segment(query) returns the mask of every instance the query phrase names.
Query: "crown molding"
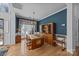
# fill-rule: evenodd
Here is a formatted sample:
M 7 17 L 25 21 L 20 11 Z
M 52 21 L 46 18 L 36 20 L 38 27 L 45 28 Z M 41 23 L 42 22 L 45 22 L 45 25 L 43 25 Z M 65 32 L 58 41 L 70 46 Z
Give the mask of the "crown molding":
M 63 8 L 57 11 L 46 16 L 40 19 L 39 21 L 48 17 L 55 14 L 64 10 L 68 8 L 66 7 Z

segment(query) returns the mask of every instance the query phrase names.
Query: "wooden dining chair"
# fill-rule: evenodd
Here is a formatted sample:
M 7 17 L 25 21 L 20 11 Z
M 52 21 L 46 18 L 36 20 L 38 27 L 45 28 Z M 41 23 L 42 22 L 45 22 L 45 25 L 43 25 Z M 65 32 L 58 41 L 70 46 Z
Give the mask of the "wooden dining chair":
M 26 44 L 29 50 L 31 49 L 31 47 L 32 43 L 29 35 L 26 35 Z

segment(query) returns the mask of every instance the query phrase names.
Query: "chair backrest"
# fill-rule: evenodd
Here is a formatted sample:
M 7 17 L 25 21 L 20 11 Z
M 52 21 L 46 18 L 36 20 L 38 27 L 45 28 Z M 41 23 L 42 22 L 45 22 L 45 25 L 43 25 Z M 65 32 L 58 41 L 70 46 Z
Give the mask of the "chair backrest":
M 30 35 L 26 35 L 26 39 L 27 43 L 31 42 Z

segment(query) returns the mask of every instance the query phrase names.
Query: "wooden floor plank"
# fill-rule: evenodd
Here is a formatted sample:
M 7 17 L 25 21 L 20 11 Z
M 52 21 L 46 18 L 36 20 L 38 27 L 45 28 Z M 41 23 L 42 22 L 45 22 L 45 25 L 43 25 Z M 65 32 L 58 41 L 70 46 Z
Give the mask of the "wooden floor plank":
M 10 47 L 7 53 L 7 56 L 68 56 L 72 54 L 67 53 L 66 49 L 65 51 L 62 51 L 62 47 L 58 46 L 54 47 L 55 46 L 51 46 L 46 44 L 39 48 L 32 50 L 27 50 L 24 55 L 22 55 L 21 50 L 21 44 L 20 43 L 15 45 L 10 46 Z

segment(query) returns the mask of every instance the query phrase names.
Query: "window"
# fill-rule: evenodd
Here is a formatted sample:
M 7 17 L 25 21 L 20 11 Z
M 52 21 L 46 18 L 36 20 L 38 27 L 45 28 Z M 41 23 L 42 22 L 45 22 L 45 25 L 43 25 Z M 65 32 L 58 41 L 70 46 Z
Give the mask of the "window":
M 32 34 L 34 29 L 33 30 L 33 25 L 27 24 L 23 24 L 21 28 L 22 33 L 21 31 L 21 33 L 26 34 Z
M 21 29 L 21 33 L 22 35 L 27 34 L 34 34 L 34 33 L 36 30 L 36 20 L 34 23 L 33 21 L 20 19 L 19 22 L 19 28 Z

